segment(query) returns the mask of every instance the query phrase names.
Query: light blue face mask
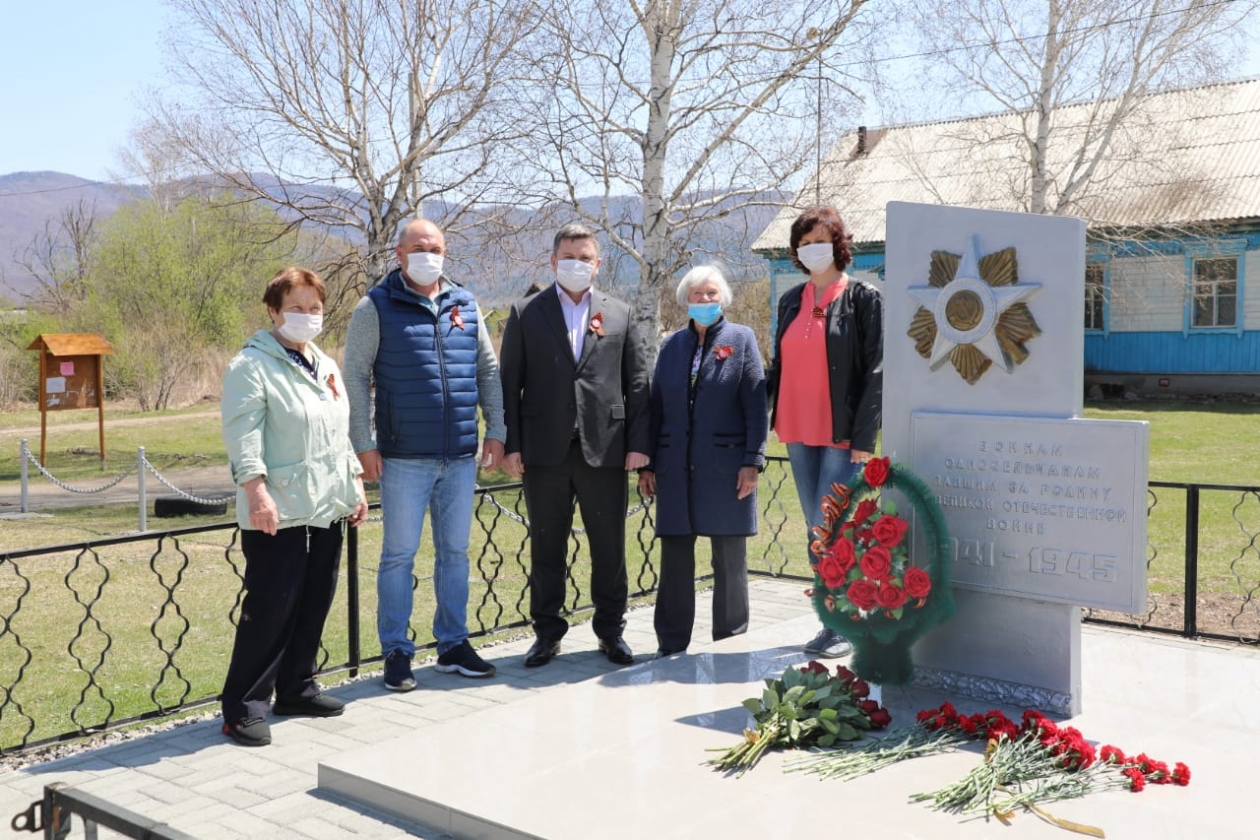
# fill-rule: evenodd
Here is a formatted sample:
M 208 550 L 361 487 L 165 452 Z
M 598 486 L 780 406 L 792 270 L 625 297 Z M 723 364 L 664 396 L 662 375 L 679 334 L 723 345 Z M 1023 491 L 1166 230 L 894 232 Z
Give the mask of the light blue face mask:
M 707 327 L 713 324 L 722 316 L 722 306 L 720 302 L 710 302 L 708 303 L 693 303 L 688 305 L 688 315 L 698 326 Z

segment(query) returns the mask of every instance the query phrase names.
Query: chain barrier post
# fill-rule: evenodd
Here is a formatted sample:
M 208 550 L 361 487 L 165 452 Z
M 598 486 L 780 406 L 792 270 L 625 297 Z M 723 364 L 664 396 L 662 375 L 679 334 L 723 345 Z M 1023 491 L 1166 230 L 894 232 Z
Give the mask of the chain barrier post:
M 139 505 L 139 530 L 142 534 L 147 531 L 147 509 L 146 486 L 146 469 L 145 446 L 139 446 L 137 456 L 138 487 Z
M 27 447 L 28 439 L 21 439 L 20 444 L 20 474 L 21 478 L 20 487 L 20 510 L 23 514 L 29 512 L 28 486 L 29 482 L 27 455 L 28 451 Z

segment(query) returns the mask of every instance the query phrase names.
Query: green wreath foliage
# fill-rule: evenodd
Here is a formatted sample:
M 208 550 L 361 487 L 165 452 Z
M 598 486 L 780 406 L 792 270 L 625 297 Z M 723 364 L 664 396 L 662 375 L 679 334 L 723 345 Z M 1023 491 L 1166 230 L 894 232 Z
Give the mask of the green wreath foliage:
M 926 551 L 922 557 L 912 557 L 911 562 L 929 574 L 933 586 L 921 607 L 898 610 L 899 618 L 878 609 L 861 618 L 853 618 L 849 612 L 827 608 L 829 591 L 815 568 L 814 606 L 822 622 L 852 644 L 854 652 L 851 668 L 861 678 L 878 684 L 907 685 L 914 675 L 911 647 L 933 627 L 953 615 L 952 578 L 952 552 L 944 515 L 931 490 L 909 469 L 898 464 L 891 464 L 882 487 L 873 487 L 868 483 L 865 468 L 848 482 L 849 502 L 843 513 L 823 542 L 829 548 L 841 535 L 841 525 L 850 520 L 861 501 L 878 495 L 883 488 L 891 488 L 903 494 L 910 502 L 926 533 Z M 831 506 L 839 505 L 839 500 L 830 496 Z

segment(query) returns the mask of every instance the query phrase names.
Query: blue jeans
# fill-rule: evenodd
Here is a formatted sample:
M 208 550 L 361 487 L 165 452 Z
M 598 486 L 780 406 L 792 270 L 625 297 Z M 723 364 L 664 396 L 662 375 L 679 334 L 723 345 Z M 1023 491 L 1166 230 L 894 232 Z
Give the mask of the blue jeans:
M 378 632 L 384 657 L 396 651 L 413 658 L 416 647 L 408 632 L 413 602 L 413 565 L 422 535 L 426 508 L 430 514 L 435 554 L 433 579 L 437 605 L 432 627 L 439 655 L 460 645 L 467 639 L 466 615 L 469 592 L 469 565 L 468 554 L 476 475 L 476 458 L 470 457 L 455 460 L 417 459 L 384 459 L 380 485 L 384 529 L 381 560 L 377 580 L 378 608 Z
M 845 484 L 864 466 L 860 463 L 851 462 L 851 449 L 808 445 L 801 443 L 790 443 L 786 445 L 798 496 L 807 522 L 807 548 L 814 541 L 813 528 L 822 524 L 823 518 L 821 506 L 823 497 L 831 493 L 831 483 L 836 482 Z

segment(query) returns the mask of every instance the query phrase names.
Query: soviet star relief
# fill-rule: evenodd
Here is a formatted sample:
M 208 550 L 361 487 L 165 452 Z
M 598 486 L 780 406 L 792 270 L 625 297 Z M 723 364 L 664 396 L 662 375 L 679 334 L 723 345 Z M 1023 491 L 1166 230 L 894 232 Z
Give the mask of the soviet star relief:
M 1026 302 L 1041 290 L 1041 284 L 1019 284 L 1016 248 L 1010 247 L 982 256 L 979 237 L 972 236 L 966 253 L 962 256 L 944 251 L 932 251 L 928 286 L 911 286 L 906 291 L 920 303 L 907 334 L 914 340 L 916 351 L 929 362 L 930 369 L 937 370 L 948 360 L 967 383 L 974 386 L 996 362 L 1009 374 L 1029 357 L 1025 343 L 1042 332 Z

